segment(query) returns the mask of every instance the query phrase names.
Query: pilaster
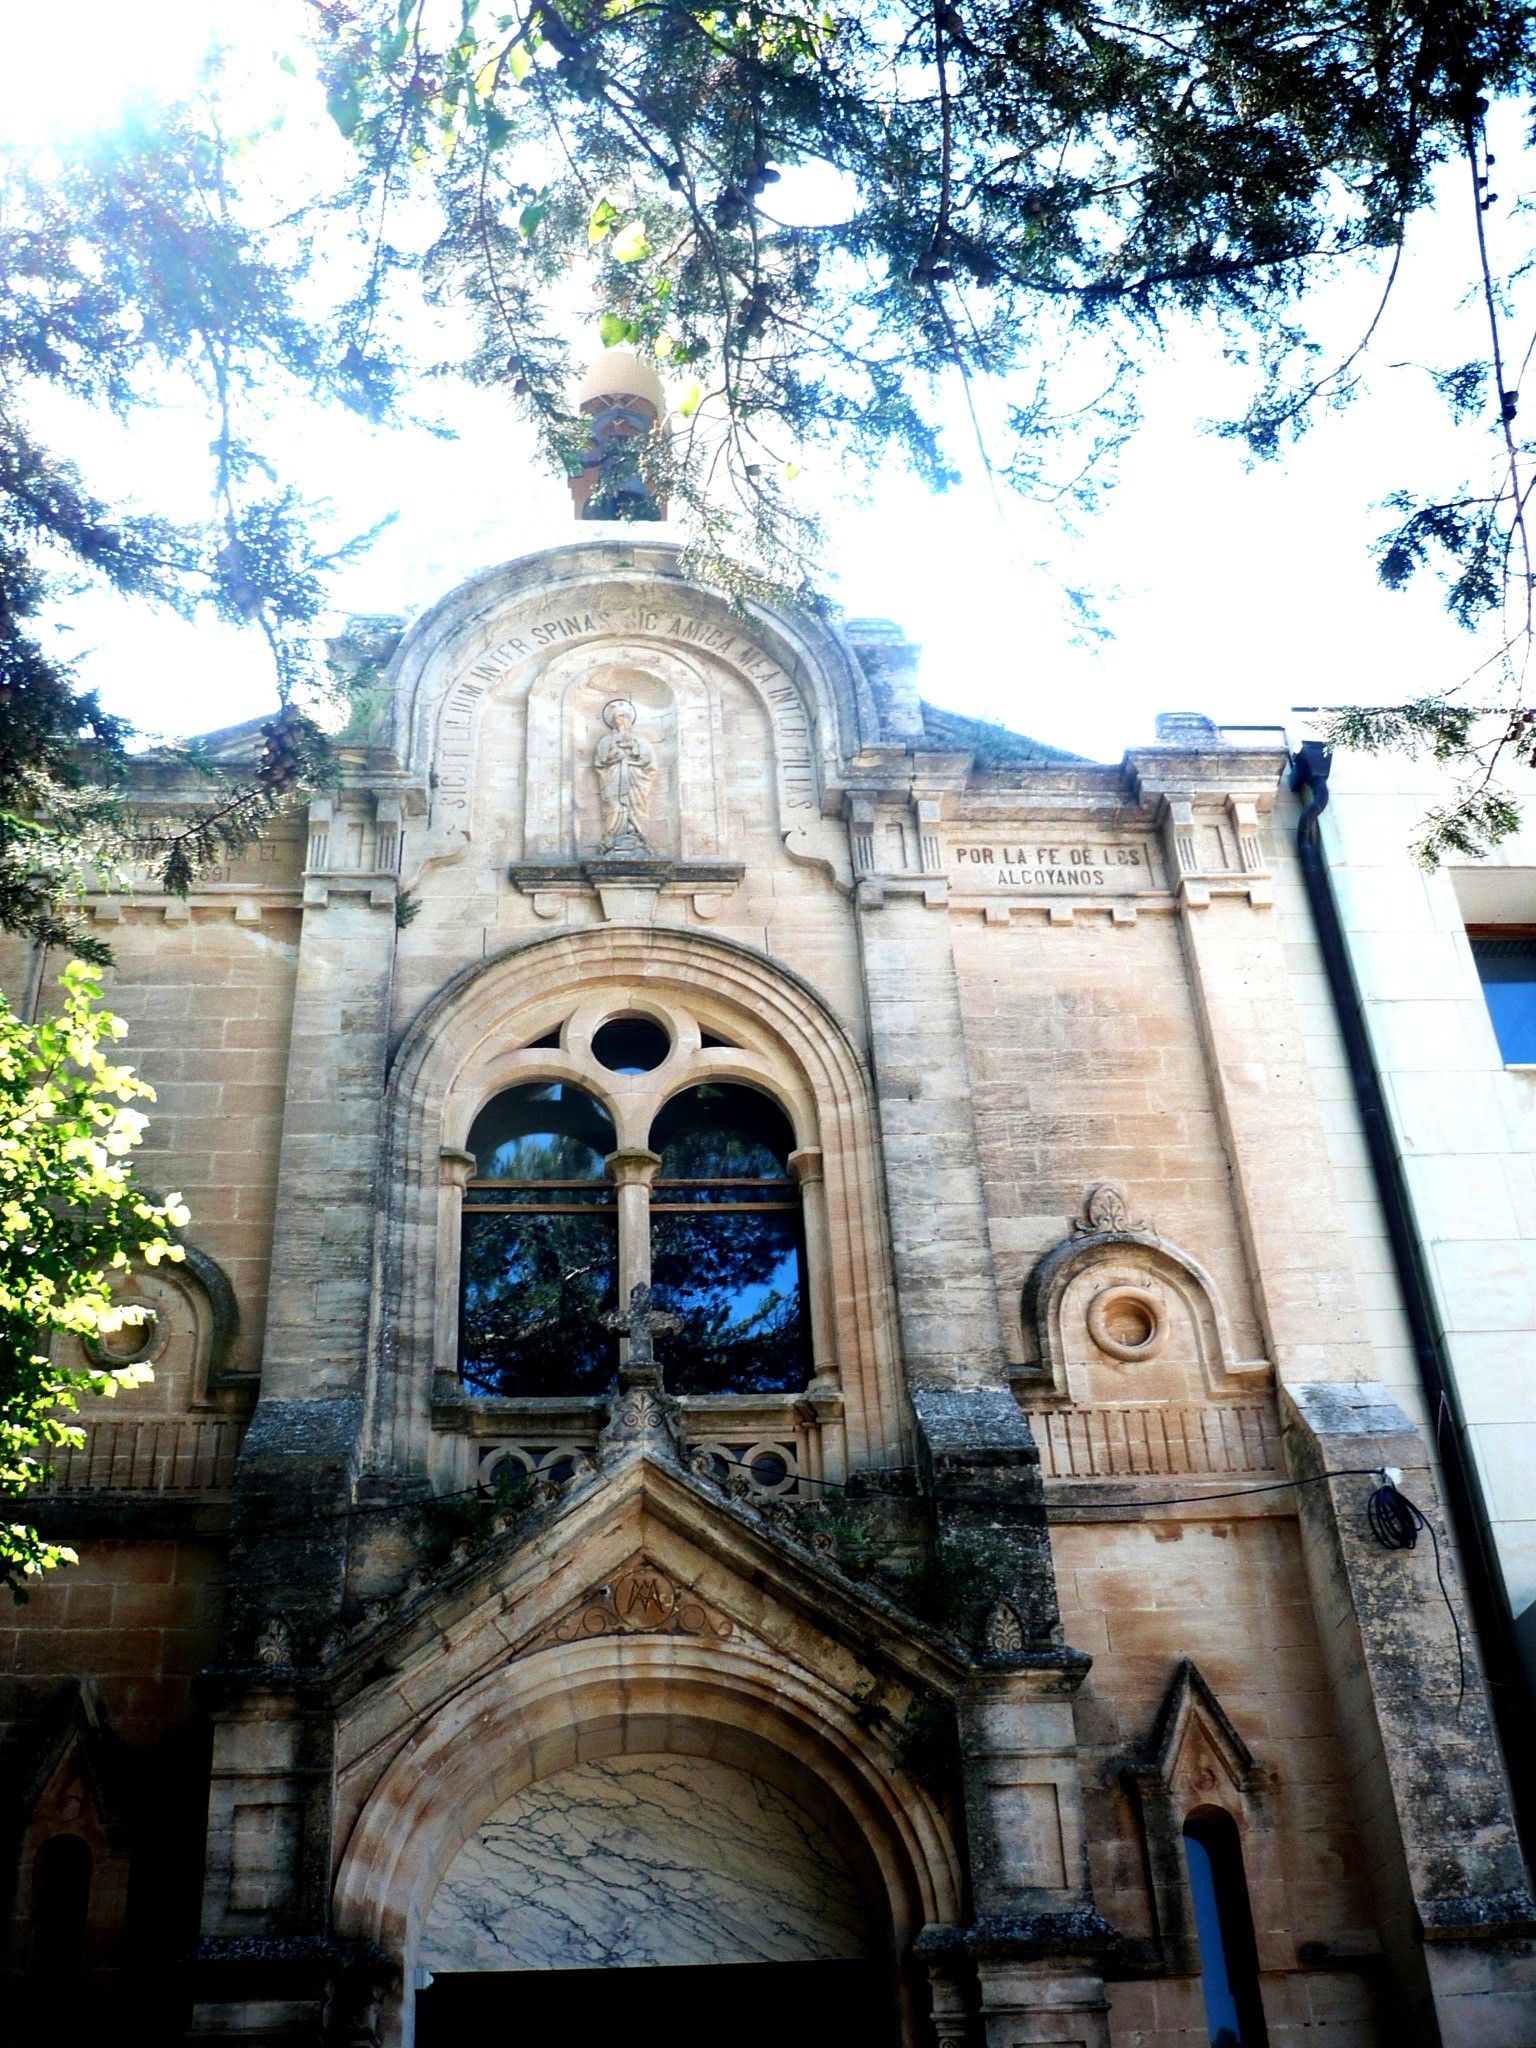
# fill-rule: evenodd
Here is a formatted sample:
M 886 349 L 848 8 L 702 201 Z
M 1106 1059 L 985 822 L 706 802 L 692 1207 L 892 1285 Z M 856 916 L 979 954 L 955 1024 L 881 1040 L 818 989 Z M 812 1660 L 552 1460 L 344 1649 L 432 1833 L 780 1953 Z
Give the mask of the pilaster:
M 1006 1363 L 984 1199 L 958 982 L 943 880 L 918 867 L 911 887 L 860 881 L 856 902 L 877 1100 L 883 1146 L 899 1317 L 909 1382 L 936 1387 L 1007 1387 Z M 854 802 L 851 818 L 855 873 L 867 873 L 873 854 L 878 804 L 872 792 Z M 932 821 L 909 808 L 904 788 L 900 805 L 917 854 L 932 838 Z
M 349 2001 L 368 2007 L 370 1971 L 329 1939 L 329 1900 L 335 1733 L 330 1703 L 311 1695 L 314 1669 L 341 1623 L 368 1387 L 366 1368 L 396 924 L 396 879 L 407 807 L 402 791 L 344 785 L 313 803 L 278 1182 L 269 1315 L 259 1401 L 237 1466 L 223 1663 L 210 1677 L 214 1734 L 202 1942 L 194 1965 L 195 2037 L 270 2043 L 315 2039 Z
M 1189 982 L 1205 1048 L 1213 1101 L 1225 1146 L 1252 1291 L 1267 1351 L 1281 1380 L 1369 1379 L 1375 1371 L 1352 1257 L 1279 931 L 1270 913 L 1273 892 L 1260 835 L 1260 821 L 1271 807 L 1286 756 L 1234 748 L 1199 750 L 1167 747 L 1132 753 L 1127 760 L 1141 798 L 1157 807 L 1175 890 Z
M 1338 1720 L 1377 1917 L 1405 2042 L 1430 2048 L 1522 2048 L 1536 2014 L 1536 1916 L 1462 1590 L 1432 1469 L 1419 1431 L 1381 1386 L 1328 1384 L 1289 1387 L 1283 1408 L 1288 1463 L 1295 1476 L 1303 1551 L 1338 1710 Z M 1370 1535 L 1366 1503 L 1388 1467 L 1430 1523 L 1411 1549 L 1385 1550 Z

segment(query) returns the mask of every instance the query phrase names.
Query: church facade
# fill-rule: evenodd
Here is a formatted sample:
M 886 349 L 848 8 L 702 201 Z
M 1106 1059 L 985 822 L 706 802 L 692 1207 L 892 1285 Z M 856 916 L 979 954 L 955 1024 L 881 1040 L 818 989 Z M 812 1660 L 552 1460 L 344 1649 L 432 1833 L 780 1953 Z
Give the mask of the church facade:
M 193 1216 L 184 1266 L 134 1276 L 155 1383 L 97 1417 L 37 1512 L 81 1554 L 4 1627 L 10 1974 L 37 2019 L 72 1995 L 196 2041 L 406 2044 L 665 2024 L 674 2038 L 1117 2048 L 1536 2041 L 1536 1919 L 1392 1279 L 1295 870 L 1280 740 L 1173 718 L 1119 765 L 1086 764 L 923 704 L 899 633 L 722 601 L 661 541 L 621 536 L 556 548 L 473 579 L 413 626 L 389 661 L 376 728 L 343 748 L 339 784 L 191 893 L 96 900 L 131 1056 L 159 1093 L 143 1178 L 184 1192 Z M 1428 1517 L 1440 1547 L 1383 1548 L 1366 1511 L 1387 1470 Z M 12 1000 L 47 1001 L 44 964 L 14 957 Z M 182 793 L 147 763 L 147 805 Z

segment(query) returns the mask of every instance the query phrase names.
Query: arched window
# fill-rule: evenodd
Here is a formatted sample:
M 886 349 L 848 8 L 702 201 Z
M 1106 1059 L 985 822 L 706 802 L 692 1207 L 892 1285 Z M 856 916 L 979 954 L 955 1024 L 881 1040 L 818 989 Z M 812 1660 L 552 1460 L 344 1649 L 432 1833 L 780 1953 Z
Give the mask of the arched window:
M 681 1318 L 681 1330 L 656 1338 L 656 1352 L 667 1388 L 682 1395 L 795 1391 L 805 1387 L 811 1371 L 800 1198 L 787 1163 L 796 1143 L 791 1125 L 776 1104 L 755 1089 L 731 1083 L 705 1083 L 670 1098 L 651 1125 L 650 1149 L 661 1158 L 649 1201 L 651 1277 L 656 1306 Z
M 32 1935 L 32 1976 L 41 1985 L 53 1984 L 61 1995 L 67 1995 L 84 1959 L 92 1870 L 92 1855 L 87 1843 L 73 1835 L 60 1834 L 47 1839 L 37 1850 L 33 1866 Z
M 476 1167 L 465 1191 L 461 1261 L 461 1371 L 467 1389 L 482 1395 L 517 1396 L 602 1393 L 613 1383 L 616 1361 L 615 1339 L 601 1319 L 618 1305 L 618 1249 L 615 1189 L 604 1168 L 616 1142 L 610 1114 L 594 1097 L 567 1082 L 543 1081 L 509 1089 L 485 1105 L 468 1136 Z
M 1217 1808 L 1204 1808 L 1188 1816 L 1183 1837 L 1201 1959 L 1202 1987 L 1211 2048 L 1267 2048 L 1267 2034 L 1260 1991 L 1257 1955 L 1238 1831 L 1230 1815 Z

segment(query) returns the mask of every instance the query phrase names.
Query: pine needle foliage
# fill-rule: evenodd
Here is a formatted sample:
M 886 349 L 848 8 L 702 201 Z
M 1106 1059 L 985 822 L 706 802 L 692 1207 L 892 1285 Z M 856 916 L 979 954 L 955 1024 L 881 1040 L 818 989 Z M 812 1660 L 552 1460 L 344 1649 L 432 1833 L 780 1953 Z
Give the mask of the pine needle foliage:
M 1219 329 L 1229 358 L 1252 369 L 1249 401 L 1220 426 L 1258 457 L 1279 455 L 1318 413 L 1355 395 L 1380 311 L 1354 351 L 1331 361 L 1309 326 L 1313 290 L 1358 265 L 1396 283 L 1408 224 L 1433 198 L 1442 166 L 1465 175 L 1466 284 L 1488 315 L 1485 357 L 1430 370 L 1446 406 L 1487 444 L 1493 481 L 1391 502 L 1376 566 L 1389 588 L 1437 574 L 1453 617 L 1501 638 L 1503 708 L 1518 711 L 1532 645 L 1535 577 L 1524 516 L 1532 479 L 1504 328 L 1507 310 L 1482 229 L 1492 192 L 1485 120 L 1493 100 L 1528 98 L 1536 81 L 1536 12 L 1518 0 L 1289 0 L 1261 7 L 1220 0 L 744 0 L 315 0 L 332 119 L 357 150 L 362 194 L 388 263 L 390 206 L 431 196 L 441 228 L 427 266 L 435 290 L 470 310 L 478 326 L 471 375 L 505 389 L 535 424 L 550 462 L 571 469 L 584 445 L 561 315 L 575 300 L 593 308 L 605 340 L 650 352 L 683 389 L 671 433 L 643 446 L 645 481 L 693 525 L 701 562 L 726 583 L 758 574 L 807 591 L 819 537 L 793 486 L 805 450 L 855 470 L 896 454 L 937 491 L 956 475 L 938 426 L 944 379 L 965 379 L 985 463 L 994 478 L 1062 504 L 1091 504 L 1137 415 L 1136 368 L 1192 319 Z M 1000 435 L 983 389 L 1009 392 Z
M 74 901 L 122 862 L 152 861 L 164 888 L 183 892 L 201 866 L 242 843 L 315 769 L 326 752 L 317 727 L 297 709 L 295 693 L 318 681 L 311 636 L 331 568 L 366 539 L 324 550 L 319 509 L 302 503 L 257 442 L 268 402 L 280 390 L 380 419 L 393 405 L 396 364 L 372 338 L 374 306 L 362 298 L 314 310 L 312 231 L 300 220 L 263 228 L 238 179 L 243 139 L 225 136 L 212 102 L 138 114 L 111 132 L 40 148 L 0 147 L 0 927 L 103 960 Z M 83 687 L 47 632 L 47 609 L 94 585 L 190 615 L 202 612 L 262 634 L 270 651 L 278 710 L 254 773 L 237 787 L 219 781 L 176 827 L 141 845 L 119 802 L 130 730 Z M 174 389 L 203 404 L 210 427 L 207 516 L 193 520 L 108 501 L 75 463 L 49 445 L 36 421 L 65 404 L 130 423 Z

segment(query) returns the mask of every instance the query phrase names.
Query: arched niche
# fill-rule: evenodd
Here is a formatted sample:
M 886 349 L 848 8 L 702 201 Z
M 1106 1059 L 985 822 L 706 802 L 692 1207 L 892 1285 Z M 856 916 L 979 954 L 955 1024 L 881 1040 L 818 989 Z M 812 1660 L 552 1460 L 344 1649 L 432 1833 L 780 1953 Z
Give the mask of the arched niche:
M 408 874 L 427 862 L 457 859 L 484 825 L 474 814 L 482 722 L 489 700 L 504 694 L 518 671 L 539 691 L 545 670 L 574 656 L 578 665 L 622 645 L 627 666 L 659 677 L 659 660 L 703 673 L 713 664 L 754 694 L 771 724 L 780 832 L 791 856 L 837 868 L 840 827 L 821 816 L 822 793 L 839 777 L 841 762 L 880 738 L 879 720 L 866 677 L 847 643 L 829 625 L 807 613 L 746 601 L 740 608 L 683 575 L 674 543 L 593 541 L 545 551 L 492 569 L 462 585 L 412 626 L 388 669 L 390 744 L 396 759 L 430 792 L 425 830 L 412 827 Z
M 1211 1393 L 1250 1391 L 1268 1386 L 1273 1374 L 1267 1361 L 1239 1359 L 1214 1280 L 1192 1257 L 1147 1230 L 1081 1231 L 1047 1253 L 1030 1273 L 1021 1302 L 1024 1340 L 1034 1353 L 1023 1374 L 1026 1385 L 1083 1403 L 1198 1400 Z
M 433 1389 L 456 1374 L 457 1247 L 466 1140 L 477 1112 L 498 1092 L 526 1081 L 551 1078 L 593 1089 L 613 1115 L 620 1151 L 644 1149 L 656 1110 L 678 1084 L 681 1059 L 707 1057 L 712 1078 L 753 1086 L 780 1104 L 795 1131 L 814 1319 L 819 1327 L 816 1380 L 840 1397 L 849 1463 L 894 1462 L 905 1454 L 907 1415 L 899 1371 L 879 1199 L 878 1140 L 867 1073 L 846 1032 L 805 982 L 745 946 L 711 935 L 657 927 L 602 926 L 530 942 L 467 970 L 438 993 L 408 1029 L 394 1061 L 386 1096 L 386 1148 L 370 1347 L 370 1456 L 381 1469 L 428 1471 L 431 1459 Z M 635 1085 L 606 1084 L 576 1057 L 606 1017 L 623 1013 L 653 1017 L 669 1030 L 678 1053 Z
M 182 1259 L 135 1267 L 113 1285 L 114 1300 L 149 1311 L 145 1322 L 125 1326 L 97 1347 L 69 1338 L 69 1364 L 84 1368 L 141 1363 L 150 1366 L 154 1381 L 135 1390 L 131 1413 L 121 1401 L 103 1403 L 86 1396 L 85 1412 L 132 1420 L 147 1414 L 176 1414 L 207 1406 L 225 1406 L 218 1396 L 254 1381 L 255 1375 L 230 1371 L 230 1361 L 239 1330 L 238 1299 L 219 1262 L 197 1247 L 185 1245 Z
M 550 658 L 527 688 L 524 766 L 524 859 L 535 861 L 591 856 L 600 843 L 603 825 L 593 758 L 606 730 L 604 713 L 615 701 L 628 700 L 638 709 L 637 729 L 655 761 L 655 782 L 645 837 L 658 858 L 701 860 L 722 857 L 726 851 L 723 806 L 725 760 L 720 697 L 715 678 L 699 663 L 661 646 L 634 647 L 610 640 L 599 640 Z
M 867 1932 L 902 1974 L 904 2042 L 921 2041 L 923 1998 L 906 1963 L 912 1942 L 925 1924 L 953 1922 L 961 1908 L 959 1867 L 952 1839 L 935 1804 L 854 1719 L 843 1696 L 812 1675 L 752 1647 L 627 1637 L 580 1641 L 500 1668 L 451 1698 L 401 1747 L 367 1793 L 341 1855 L 332 1899 L 337 1933 L 377 1943 L 402 1964 L 402 1986 L 381 2012 L 380 2048 L 407 2048 L 412 2038 L 413 1982 L 432 1903 L 468 1841 L 529 1788 L 604 1758 L 665 1756 L 698 1759 L 762 1781 L 817 1819 L 846 1861 L 870 1914 Z

